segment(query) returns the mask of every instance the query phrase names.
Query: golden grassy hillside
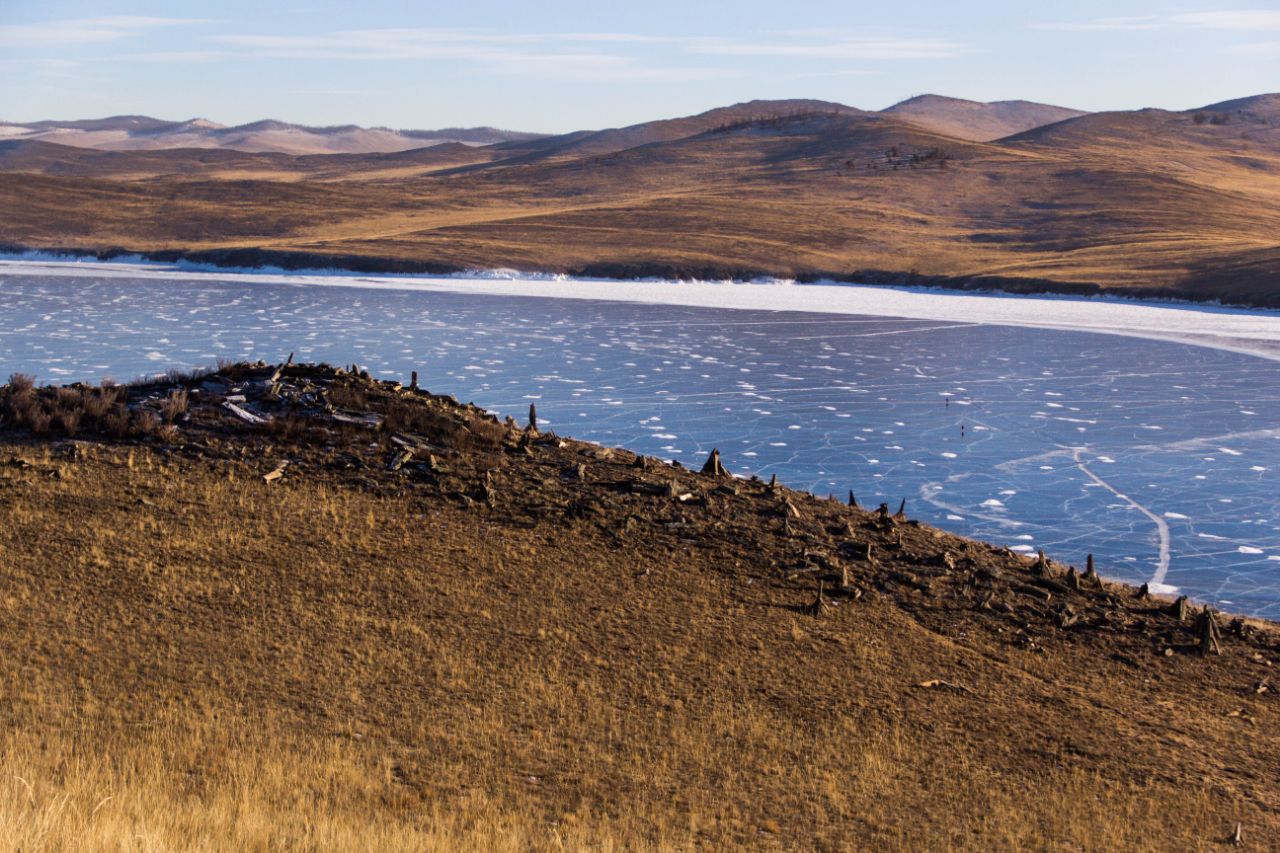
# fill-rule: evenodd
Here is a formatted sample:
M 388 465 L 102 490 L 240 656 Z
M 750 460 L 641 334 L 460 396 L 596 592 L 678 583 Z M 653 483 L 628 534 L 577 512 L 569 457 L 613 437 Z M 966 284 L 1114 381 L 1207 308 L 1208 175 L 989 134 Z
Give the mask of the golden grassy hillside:
M 464 849 L 1215 850 L 1239 827 L 1248 850 L 1280 844 L 1280 707 L 1272 685 L 1280 640 L 1276 626 L 1219 618 L 1221 655 L 1199 655 L 1198 615 L 1049 561 L 1043 565 L 897 517 L 746 480 L 701 473 L 500 423 L 452 400 L 322 368 L 242 366 L 125 390 L 0 388 L 0 756 L 0 846 L 9 849 Z M 225 402 L 266 421 L 249 424 Z
M 160 252 L 222 262 L 433 270 L 498 267 L 604 275 L 750 276 L 759 274 L 1037 289 L 1110 289 L 1270 305 L 1279 304 L 1280 116 L 1275 101 L 1261 97 L 1198 113 L 1147 111 L 1085 115 L 992 142 L 972 142 L 928 130 L 899 117 L 815 102 L 755 103 L 678 120 L 474 148 L 444 146 L 396 154 L 312 156 L 181 151 L 99 152 L 22 142 L 6 143 L 0 157 L 0 240 L 10 245 Z

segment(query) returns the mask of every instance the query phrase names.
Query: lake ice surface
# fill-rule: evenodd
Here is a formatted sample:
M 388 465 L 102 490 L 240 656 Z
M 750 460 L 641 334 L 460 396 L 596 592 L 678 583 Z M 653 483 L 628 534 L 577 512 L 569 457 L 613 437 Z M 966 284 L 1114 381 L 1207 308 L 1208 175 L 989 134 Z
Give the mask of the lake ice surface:
M 697 465 L 717 446 L 731 470 L 843 497 L 851 488 L 865 506 L 908 498 L 908 514 L 949 530 L 1081 565 L 1091 551 L 1106 575 L 1135 583 L 1151 581 L 1233 611 L 1280 619 L 1280 365 L 1239 352 L 1107 334 L 947 320 L 653 304 L 531 296 L 534 288 L 477 295 L 456 282 L 439 287 L 385 289 L 336 278 L 319 287 L 266 277 L 95 271 L 79 265 L 73 276 L 0 265 L 0 367 L 54 382 L 134 377 L 173 367 L 209 365 L 219 358 L 279 360 L 291 350 L 304 360 L 362 364 L 378 375 L 403 378 L 415 368 L 427 387 L 521 419 L 535 401 L 542 423 L 562 433 Z M 1213 312 L 1183 311 L 1190 332 L 1214 327 Z M 1049 315 L 1077 310 L 1074 303 L 1049 301 Z M 1267 321 L 1247 318 L 1267 347 Z M 759 285 L 801 292 L 809 286 Z

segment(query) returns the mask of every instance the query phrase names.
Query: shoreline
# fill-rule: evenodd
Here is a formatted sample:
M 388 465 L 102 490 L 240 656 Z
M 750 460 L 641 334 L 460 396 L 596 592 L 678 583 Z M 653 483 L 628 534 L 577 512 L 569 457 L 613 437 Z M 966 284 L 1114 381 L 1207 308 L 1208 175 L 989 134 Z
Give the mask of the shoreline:
M 1280 292 L 1260 300 L 1224 302 L 1220 296 L 1166 286 L 1143 288 L 1109 287 L 1097 283 L 994 274 L 934 275 L 898 270 L 812 271 L 786 278 L 767 271 L 720 264 L 694 265 L 659 262 L 593 262 L 556 270 L 511 270 L 521 276 L 624 282 L 649 280 L 750 282 L 786 280 L 801 284 L 865 285 L 1030 297 L 1104 298 L 1158 304 L 1166 303 L 1253 310 L 1280 310 Z M 90 259 L 101 262 L 139 262 L 188 265 L 235 271 L 344 275 L 472 276 L 486 271 L 451 263 L 359 255 L 257 248 L 135 250 L 124 247 L 34 246 L 0 242 L 0 259 L 42 258 L 52 260 Z
M 346 270 L 225 267 L 186 260 L 162 261 L 131 253 L 104 260 L 92 255 L 68 256 L 46 252 L 0 253 L 0 270 L 12 269 L 32 275 L 69 276 L 96 274 L 154 279 L 188 278 L 253 283 L 425 291 L 511 297 L 591 300 L 709 308 L 904 318 L 940 322 L 1012 326 L 1124 336 L 1203 347 L 1280 361 L 1280 310 L 1140 298 L 1127 294 L 1076 295 L 1051 293 L 1015 294 L 1003 291 L 964 291 L 943 287 L 767 279 L 741 280 L 711 280 L 582 278 L 559 274 L 505 270 L 375 274 Z

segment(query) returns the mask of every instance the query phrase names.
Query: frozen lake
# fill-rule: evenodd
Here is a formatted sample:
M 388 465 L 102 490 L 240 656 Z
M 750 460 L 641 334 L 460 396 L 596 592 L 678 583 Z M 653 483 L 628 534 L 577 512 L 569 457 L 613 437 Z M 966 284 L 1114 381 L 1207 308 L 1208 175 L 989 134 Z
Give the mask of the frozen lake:
M 1133 582 L 1152 581 L 1234 611 L 1280 619 L 1280 363 L 1234 350 L 1268 351 L 1280 337 L 1277 315 L 1142 308 L 1067 300 L 989 299 L 1008 315 L 983 324 L 981 297 L 945 296 L 900 309 L 908 318 L 830 312 L 845 290 L 873 299 L 883 289 L 696 285 L 716 304 L 796 305 L 832 290 L 816 312 L 588 299 L 594 292 L 625 299 L 627 284 L 565 293 L 566 282 L 376 286 L 367 279 L 309 279 L 11 264 L 0 266 L 0 371 L 32 373 L 49 382 L 135 377 L 171 367 L 210 365 L 218 358 L 280 360 L 291 351 L 304 360 L 362 364 L 378 375 L 402 378 L 415 368 L 427 387 L 520 419 L 534 401 L 542 421 L 558 432 L 696 465 L 714 445 L 734 472 L 776 475 L 791 486 L 844 496 L 851 488 L 865 505 L 908 499 L 909 514 L 950 530 L 1079 564 L 1093 551 L 1105 575 Z M 1227 349 L 1151 340 L 1167 332 Z M 1126 322 L 1146 337 L 1120 336 Z

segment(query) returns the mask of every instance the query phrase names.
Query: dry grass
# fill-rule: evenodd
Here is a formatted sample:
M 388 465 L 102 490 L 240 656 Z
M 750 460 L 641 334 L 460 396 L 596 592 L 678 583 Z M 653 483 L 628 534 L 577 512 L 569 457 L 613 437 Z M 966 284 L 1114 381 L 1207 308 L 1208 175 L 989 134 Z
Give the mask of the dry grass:
M 687 849 L 691 846 L 834 850 L 1213 849 L 1239 820 L 1252 844 L 1280 840 L 1273 772 L 1280 749 L 1280 713 L 1273 698 L 1248 689 L 1266 667 L 1232 646 L 1223 659 L 1112 660 L 1107 644 L 1072 635 L 1023 652 L 991 626 L 927 627 L 887 596 L 875 595 L 816 620 L 795 612 L 804 587 L 769 579 L 778 554 L 657 534 L 616 541 L 597 524 L 548 519 L 529 528 L 420 484 L 386 490 L 317 469 L 267 486 L 259 477 L 277 458 L 208 460 L 142 447 L 91 446 L 77 463 L 44 446 L 10 445 L 32 468 L 0 467 L 0 701 L 0 847 L 35 849 Z M 937 676 L 968 686 L 973 695 L 914 687 Z M 547 476 L 532 462 L 512 462 L 502 478 Z
M 1212 795 L 1175 795 L 1158 785 L 1117 786 L 1078 771 L 1064 771 L 1014 787 L 1001 778 L 964 777 L 931 801 L 932 813 L 905 820 L 897 796 L 916 794 L 918 772 L 906 743 L 898 736 L 847 730 L 849 756 L 805 774 L 778 767 L 810 806 L 848 823 L 848 839 L 823 842 L 802 832 L 786 837 L 776 804 L 752 804 L 746 835 L 726 831 L 742 823 L 737 802 L 707 790 L 676 806 L 652 800 L 632 801 L 612 816 L 581 806 L 551 816 L 538 794 L 490 784 L 449 797 L 425 798 L 404 787 L 395 758 L 339 739 L 293 745 L 280 742 L 277 727 L 243 719 L 236 728 L 212 719 L 196 729 L 190 719 L 125 731 L 50 733 L 44 723 L 8 733 L 0 741 L 0 846 L 25 851 L 80 849 L 110 851 L 237 850 L 676 850 L 700 843 L 747 843 L 764 848 L 822 846 L 831 849 L 858 849 L 853 837 L 876 837 L 878 849 L 1063 849 L 1163 850 L 1165 841 L 1144 836 L 1168 819 L 1168 810 L 1179 809 L 1193 832 L 1214 832 L 1219 826 L 1203 816 L 1214 807 Z M 740 762 L 761 737 L 773 746 L 778 733 L 764 735 L 748 713 L 717 717 L 680 732 L 670 748 L 690 750 L 700 759 Z M 724 725 L 751 738 L 735 748 L 719 747 Z M 474 778 L 476 768 L 442 767 L 446 775 Z

